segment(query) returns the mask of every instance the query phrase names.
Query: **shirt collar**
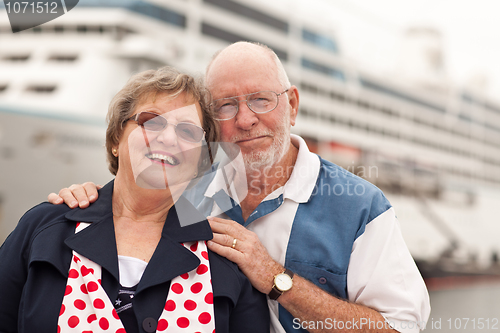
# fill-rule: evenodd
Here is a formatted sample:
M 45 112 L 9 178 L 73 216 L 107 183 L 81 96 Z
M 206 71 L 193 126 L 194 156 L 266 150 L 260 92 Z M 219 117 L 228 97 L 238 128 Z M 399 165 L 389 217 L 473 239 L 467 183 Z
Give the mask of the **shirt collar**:
M 285 184 L 283 190 L 284 199 L 289 199 L 301 203 L 309 202 L 308 201 L 312 194 L 316 185 L 320 169 L 320 159 L 315 153 L 310 152 L 304 139 L 297 135 L 291 134 L 291 140 L 293 145 L 299 149 L 296 161 L 291 176 Z

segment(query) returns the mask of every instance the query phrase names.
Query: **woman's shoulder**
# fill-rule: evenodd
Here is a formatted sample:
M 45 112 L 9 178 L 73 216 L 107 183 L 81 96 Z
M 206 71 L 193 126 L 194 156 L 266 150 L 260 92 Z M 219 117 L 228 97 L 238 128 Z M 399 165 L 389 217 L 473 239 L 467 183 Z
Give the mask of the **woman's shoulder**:
M 239 281 L 246 279 L 245 275 L 243 274 L 235 263 L 225 258 L 210 250 L 208 250 L 209 257 L 210 263 L 212 270 L 216 270 L 226 273 L 228 279 L 233 279 Z
M 211 271 L 212 283 L 214 290 L 214 295 L 223 294 L 232 298 L 236 302 L 242 290 L 250 284 L 249 280 L 247 278 L 241 271 L 236 264 L 225 258 L 209 250 L 209 256 Z
M 51 222 L 56 220 L 63 219 L 65 214 L 72 210 L 71 208 L 64 204 L 60 205 L 55 205 L 47 202 L 43 202 L 31 208 L 21 217 L 20 222 L 24 222 L 37 223 L 43 225 Z
M 58 237 L 68 235 L 74 232 L 74 224 L 69 222 L 64 216 L 70 209 L 65 205 L 58 206 L 47 203 L 41 203 L 28 210 L 21 218 L 15 229 L 8 236 L 0 249 L 3 256 L 8 256 L 18 252 L 17 258 L 19 259 L 19 255 L 27 261 L 30 257 L 30 253 L 47 253 L 47 249 L 54 247 L 58 249 L 57 244 Z M 37 251 L 32 252 L 35 242 L 37 245 Z
M 66 205 L 54 205 L 47 202 L 43 202 L 29 209 L 21 218 L 15 230 L 16 232 L 20 232 L 27 235 L 30 234 L 35 234 L 42 230 L 58 224 L 58 223 L 66 221 L 65 214 L 72 210 Z
M 266 296 L 253 288 L 249 280 L 241 271 L 236 264 L 223 257 L 209 251 L 209 256 L 211 268 L 213 293 L 214 295 L 214 304 L 224 303 L 223 298 L 229 299 L 232 304 L 229 319 L 229 331 L 244 332 L 269 332 L 270 322 Z

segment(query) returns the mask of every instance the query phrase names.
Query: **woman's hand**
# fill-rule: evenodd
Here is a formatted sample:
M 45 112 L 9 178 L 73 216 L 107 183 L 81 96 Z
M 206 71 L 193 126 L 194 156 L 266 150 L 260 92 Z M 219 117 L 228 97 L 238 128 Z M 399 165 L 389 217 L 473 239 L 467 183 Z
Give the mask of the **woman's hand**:
M 98 194 L 97 190 L 101 188 L 101 185 L 97 185 L 91 182 L 87 182 L 82 184 L 73 184 L 68 188 L 64 188 L 59 191 L 59 194 L 53 193 L 48 194 L 48 201 L 53 204 L 60 204 L 65 203 L 71 208 L 75 208 L 79 206 L 81 208 L 87 208 L 89 204 L 94 202 L 98 199 Z

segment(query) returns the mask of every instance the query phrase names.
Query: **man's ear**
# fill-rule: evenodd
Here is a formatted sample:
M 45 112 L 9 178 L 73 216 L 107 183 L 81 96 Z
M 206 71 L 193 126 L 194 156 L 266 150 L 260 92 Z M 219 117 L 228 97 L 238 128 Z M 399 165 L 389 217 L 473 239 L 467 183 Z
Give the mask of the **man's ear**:
M 289 89 L 287 93 L 289 105 L 290 105 L 290 125 L 293 126 L 295 125 L 296 119 L 298 113 L 299 103 L 299 93 L 297 87 L 293 85 Z

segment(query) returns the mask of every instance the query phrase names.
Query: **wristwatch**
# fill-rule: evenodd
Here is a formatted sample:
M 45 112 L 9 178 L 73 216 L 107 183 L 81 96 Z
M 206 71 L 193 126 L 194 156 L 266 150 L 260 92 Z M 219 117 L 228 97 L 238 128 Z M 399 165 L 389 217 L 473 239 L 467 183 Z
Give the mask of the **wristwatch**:
M 274 277 L 274 283 L 273 287 L 271 291 L 268 295 L 271 300 L 277 300 L 283 293 L 283 292 L 287 291 L 291 289 L 293 285 L 293 278 L 294 274 L 291 270 L 287 269 L 284 272 L 279 274 Z

